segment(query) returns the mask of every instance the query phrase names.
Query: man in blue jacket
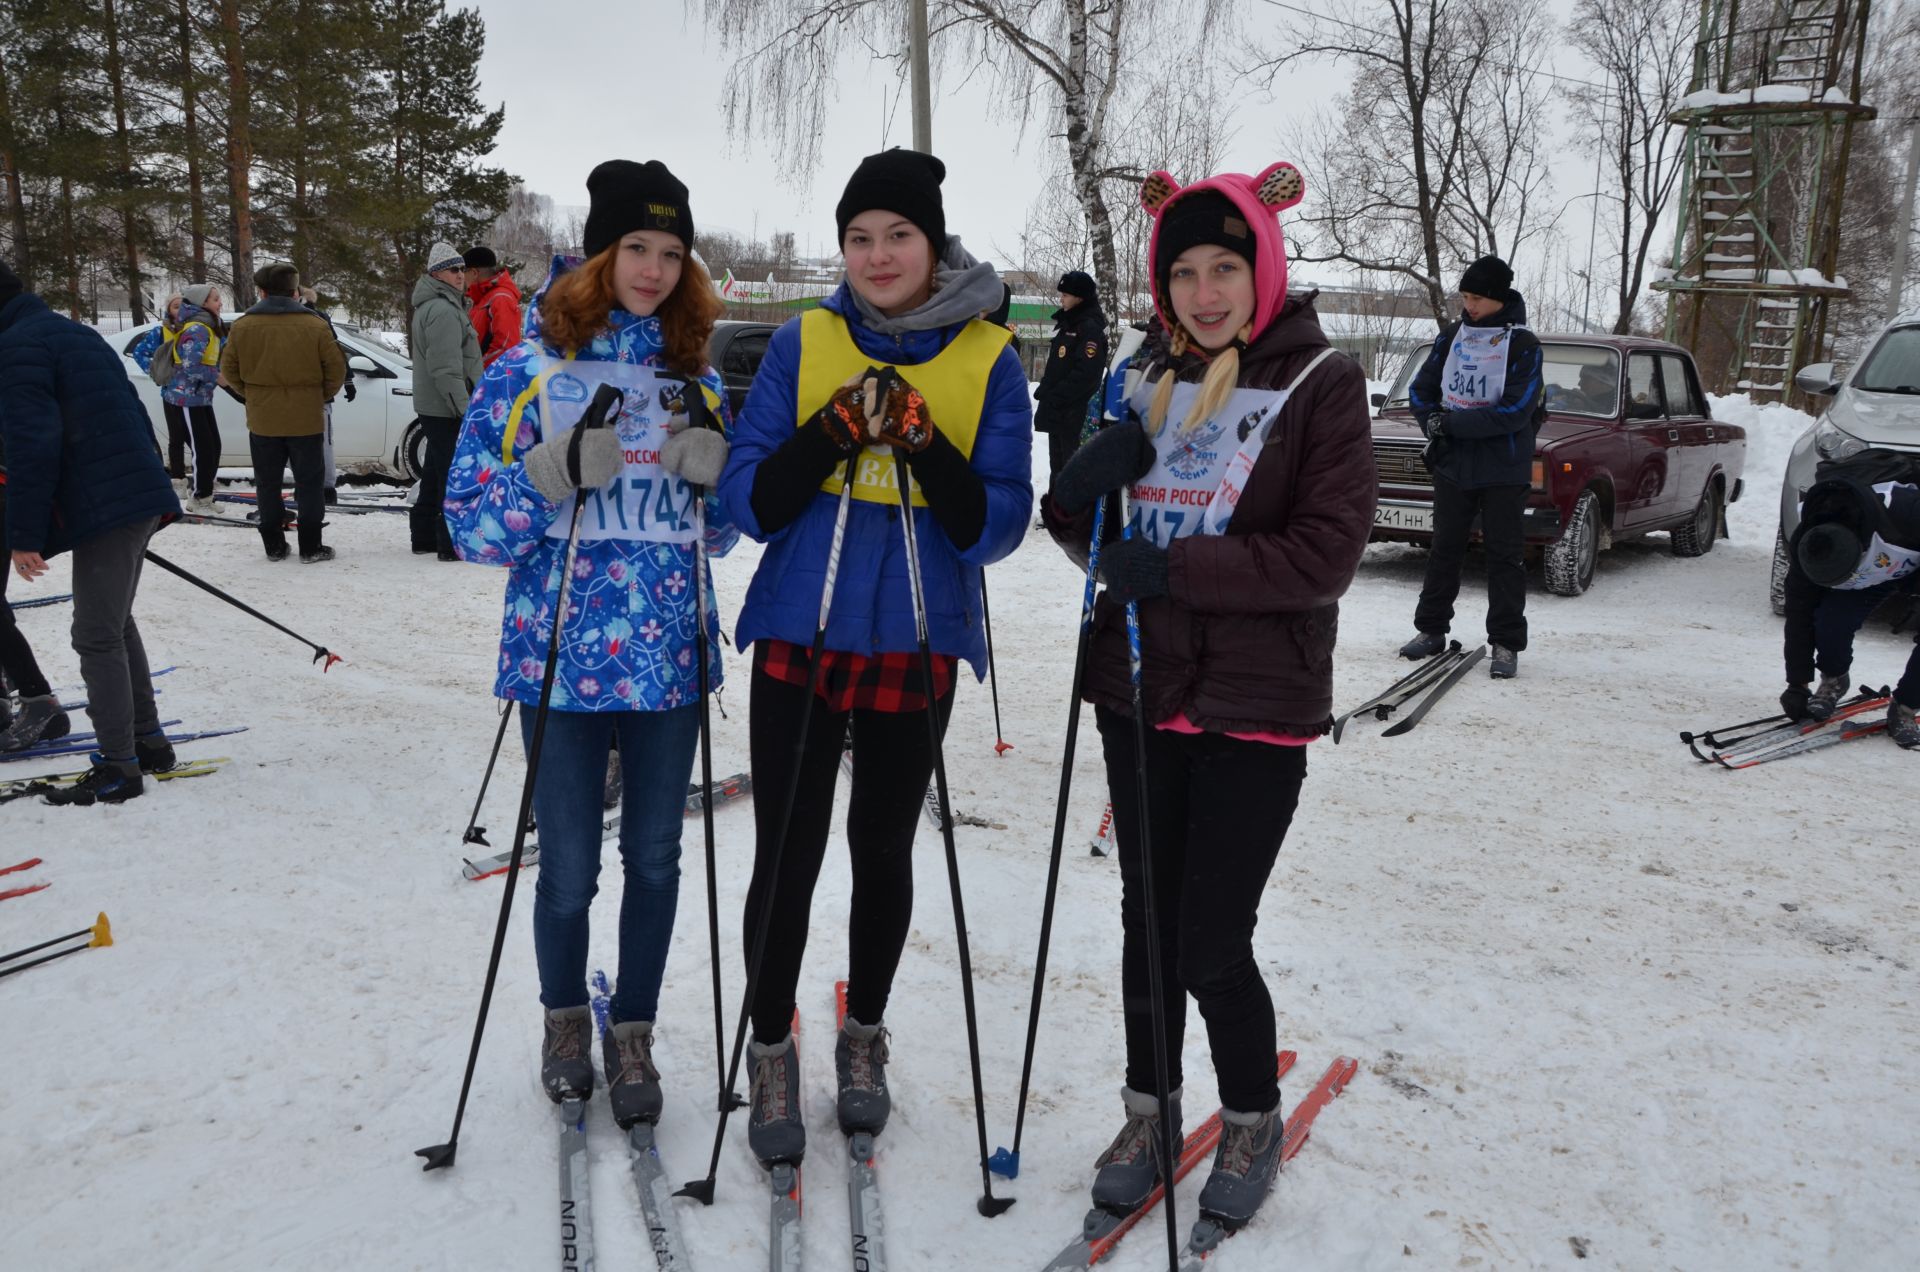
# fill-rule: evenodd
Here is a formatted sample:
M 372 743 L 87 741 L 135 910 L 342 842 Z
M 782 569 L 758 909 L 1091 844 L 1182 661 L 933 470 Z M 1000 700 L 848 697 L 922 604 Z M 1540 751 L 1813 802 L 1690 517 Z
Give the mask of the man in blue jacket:
M 1528 327 L 1524 298 L 1512 288 L 1512 269 L 1497 256 L 1484 256 L 1469 265 L 1459 284 L 1462 318 L 1442 329 L 1410 390 L 1410 405 L 1429 441 L 1425 457 L 1435 487 L 1431 553 L 1414 620 L 1418 634 L 1398 651 L 1415 661 L 1441 652 L 1446 646 L 1468 540 L 1477 513 L 1487 554 L 1489 674 L 1503 680 L 1517 675 L 1518 653 L 1527 647 L 1523 513 L 1529 492 L 1536 431 L 1545 413 L 1541 347 Z
M 99 747 L 86 778 L 47 797 L 52 804 L 119 802 L 143 793 L 142 772 L 172 767 L 173 751 L 160 729 L 146 654 L 131 611 L 147 542 L 163 520 L 181 512 L 163 466 L 149 419 L 117 354 L 97 333 L 51 311 L 0 263 L 0 428 L 8 463 L 7 537 L 11 550 L 10 568 L 29 581 L 48 572 L 47 558 L 72 550 L 72 643 L 80 661 Z

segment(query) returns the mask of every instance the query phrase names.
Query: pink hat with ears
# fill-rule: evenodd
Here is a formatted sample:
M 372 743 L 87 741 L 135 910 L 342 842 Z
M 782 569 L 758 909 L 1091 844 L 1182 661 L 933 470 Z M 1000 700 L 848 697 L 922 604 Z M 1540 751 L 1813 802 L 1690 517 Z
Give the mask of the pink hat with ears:
M 1183 187 L 1166 171 L 1156 171 L 1142 182 L 1141 203 L 1155 221 L 1149 245 L 1149 268 L 1156 310 L 1169 331 L 1176 330 L 1177 321 L 1163 292 L 1163 271 L 1159 258 L 1163 232 L 1169 224 L 1169 213 L 1197 193 L 1208 192 L 1225 198 L 1240 215 L 1252 236 L 1256 299 L 1250 338 L 1257 339 L 1278 314 L 1287 296 L 1287 261 L 1284 239 L 1278 224 L 1278 212 L 1299 203 L 1305 194 L 1305 180 L 1293 164 L 1278 161 L 1254 176 L 1237 173 L 1222 173 Z M 1204 234 L 1195 241 L 1220 242 L 1222 238 Z

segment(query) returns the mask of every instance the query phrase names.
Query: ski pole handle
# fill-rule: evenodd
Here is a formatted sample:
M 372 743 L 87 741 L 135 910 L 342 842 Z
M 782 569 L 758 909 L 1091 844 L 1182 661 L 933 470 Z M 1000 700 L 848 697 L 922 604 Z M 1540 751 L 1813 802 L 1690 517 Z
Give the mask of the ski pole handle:
M 568 472 L 577 476 L 580 472 L 580 450 L 586 431 L 607 426 L 609 414 L 617 417 L 624 404 L 624 391 L 611 384 L 603 383 L 599 387 L 578 425 L 573 429 L 568 448 Z

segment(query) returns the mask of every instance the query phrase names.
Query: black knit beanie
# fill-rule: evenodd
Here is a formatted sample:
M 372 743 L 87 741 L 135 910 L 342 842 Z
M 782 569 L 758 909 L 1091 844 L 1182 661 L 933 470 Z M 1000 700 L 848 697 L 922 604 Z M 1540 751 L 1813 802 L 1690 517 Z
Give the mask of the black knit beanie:
M 476 245 L 463 252 L 463 262 L 468 269 L 483 270 L 490 270 L 498 267 L 498 259 L 493 250 L 485 245 Z
M 585 224 L 583 248 L 587 257 L 595 257 L 630 232 L 652 230 L 675 234 L 690 250 L 694 242 L 694 226 L 686 187 L 657 159 L 641 163 L 624 160 L 609 160 L 598 165 L 589 175 L 586 183 L 590 198 L 590 210 Z
M 1458 287 L 1459 291 L 1503 302 L 1509 299 L 1512 293 L 1513 271 L 1505 261 L 1494 255 L 1486 255 L 1472 262 L 1463 274 Z
M 1795 555 L 1802 571 L 1810 581 L 1821 587 L 1830 588 L 1850 577 L 1858 567 L 1866 549 L 1858 535 L 1850 528 L 1838 521 L 1804 527 L 1795 537 Z
M 1059 281 L 1057 291 L 1062 294 L 1074 296 L 1086 301 L 1094 301 L 1098 295 L 1096 284 L 1090 275 L 1083 271 L 1075 270 L 1063 274 Z
M 935 156 L 897 147 L 863 158 L 847 184 L 835 211 L 839 239 L 843 242 L 851 219 L 875 208 L 892 212 L 908 220 L 923 232 L 931 242 L 936 261 L 944 251 L 947 234 L 940 187 L 946 172 L 944 163 Z
M 6 262 L 0 260 L 0 305 L 3 305 L 25 290 L 23 282 L 12 270 Z
M 1257 245 L 1253 230 L 1238 206 L 1224 194 L 1210 189 L 1177 198 L 1162 214 L 1154 244 L 1152 265 L 1156 291 L 1169 313 L 1168 288 L 1173 263 L 1182 253 L 1196 246 L 1209 245 L 1224 247 L 1242 256 L 1252 268 L 1257 268 Z

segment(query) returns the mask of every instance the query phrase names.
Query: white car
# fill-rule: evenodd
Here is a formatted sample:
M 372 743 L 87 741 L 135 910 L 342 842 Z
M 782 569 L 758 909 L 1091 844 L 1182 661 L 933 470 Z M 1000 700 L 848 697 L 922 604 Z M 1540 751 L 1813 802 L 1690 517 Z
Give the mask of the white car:
M 343 323 L 336 323 L 336 333 L 357 393 L 350 403 L 343 394 L 333 402 L 333 432 L 336 467 L 340 472 L 386 476 L 406 480 L 417 479 L 424 456 L 424 439 L 413 404 L 413 379 L 410 359 Z M 222 390 L 213 399 L 222 442 L 221 468 L 251 469 L 251 458 L 243 404 Z M 166 419 L 160 390 L 129 353 L 156 324 L 148 324 L 106 337 L 123 356 L 126 369 L 164 444 Z
M 1804 366 L 1794 378 L 1803 393 L 1832 398 L 1823 415 L 1796 441 L 1789 458 L 1780 499 L 1780 521 L 1771 580 L 1771 600 L 1775 614 L 1785 613 L 1785 582 L 1788 570 L 1787 545 L 1797 527 L 1800 500 L 1814 481 L 1816 468 L 1822 460 L 1844 459 L 1871 446 L 1904 451 L 1920 451 L 1920 308 L 1896 316 L 1881 329 L 1858 366 L 1849 373 L 1838 372 L 1833 362 Z

